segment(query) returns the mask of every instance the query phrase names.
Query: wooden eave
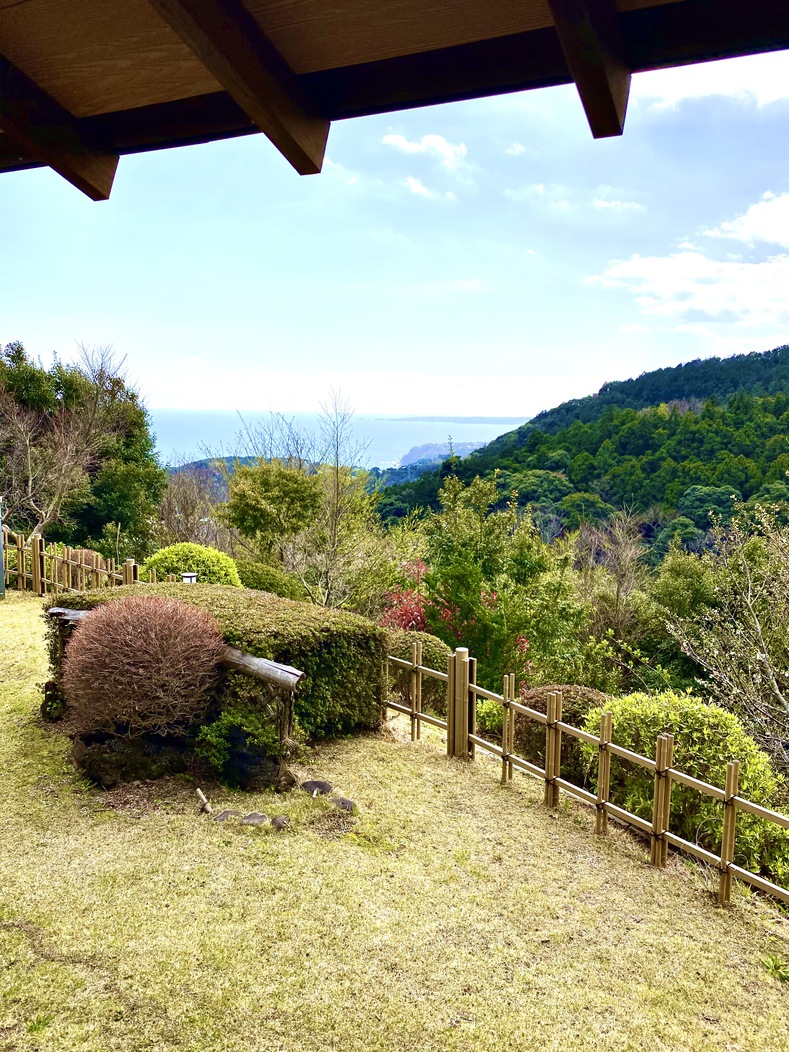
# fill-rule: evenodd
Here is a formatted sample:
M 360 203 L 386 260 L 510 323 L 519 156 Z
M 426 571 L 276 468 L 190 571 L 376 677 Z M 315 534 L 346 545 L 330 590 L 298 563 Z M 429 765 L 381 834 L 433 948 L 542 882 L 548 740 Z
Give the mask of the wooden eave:
M 630 73 L 789 48 L 789 19 L 782 0 L 617 0 L 548 0 L 503 0 L 485 5 L 476 0 L 390 0 L 388 6 L 374 0 L 243 0 L 92 0 L 0 0 L 0 56 L 32 84 L 31 90 L 60 116 L 60 130 L 51 144 L 39 126 L 30 138 L 19 125 L 24 106 L 7 115 L 0 89 L 0 172 L 51 165 L 89 193 L 62 153 L 72 147 L 77 160 L 98 157 L 109 171 L 117 155 L 198 143 L 264 131 L 299 171 L 318 171 L 322 155 L 321 134 L 330 121 L 575 82 L 595 135 L 620 134 Z M 31 34 L 29 18 L 40 11 L 40 29 Z

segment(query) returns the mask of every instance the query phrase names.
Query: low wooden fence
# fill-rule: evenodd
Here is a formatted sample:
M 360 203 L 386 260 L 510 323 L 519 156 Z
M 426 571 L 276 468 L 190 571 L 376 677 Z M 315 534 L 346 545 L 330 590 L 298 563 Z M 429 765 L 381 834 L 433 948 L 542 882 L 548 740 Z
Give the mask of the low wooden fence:
M 22 591 L 30 590 L 37 595 L 55 594 L 134 584 L 143 580 L 139 565 L 132 559 L 116 564 L 115 559 L 106 559 L 95 551 L 45 543 L 43 538 L 35 534 L 26 538 L 4 526 L 0 532 L 0 567 L 3 585 Z M 151 570 L 143 579 L 148 583 L 157 583 L 156 571 Z M 175 581 L 176 577 L 168 574 L 167 581 Z
M 476 685 L 477 662 L 465 648 L 458 648 L 449 658 L 446 673 L 422 665 L 422 644 L 414 643 L 411 661 L 389 656 L 392 666 L 410 672 L 409 705 L 388 700 L 387 707 L 410 717 L 412 741 L 420 739 L 422 723 L 446 730 L 447 755 L 472 760 L 478 747 L 500 758 L 502 782 L 511 779 L 516 769 L 544 781 L 545 804 L 557 807 L 561 790 L 596 809 L 596 834 L 606 834 L 609 816 L 650 836 L 651 865 L 661 868 L 666 865 L 669 846 L 689 854 L 719 870 L 718 900 L 722 903 L 729 903 L 733 876 L 769 895 L 789 904 L 789 890 L 734 864 L 737 814 L 742 811 L 789 830 L 789 817 L 747 800 L 739 795 L 739 764 L 736 760 L 727 764 L 725 787 L 718 787 L 699 780 L 673 767 L 674 736 L 667 733 L 658 735 L 654 760 L 614 744 L 611 713 L 603 713 L 598 737 L 563 721 L 561 692 L 549 693 L 546 715 L 516 701 L 514 675 L 504 676 L 502 695 Z M 722 803 L 723 810 L 722 841 L 719 855 L 670 832 L 672 784 L 687 786 Z M 654 773 L 654 790 L 651 822 L 613 803 L 609 800 L 612 756 L 632 763 Z M 593 793 L 561 777 L 563 735 L 569 735 L 597 749 L 597 793 Z M 515 753 L 515 715 L 519 713 L 545 727 L 544 768 Z M 476 705 L 478 697 L 495 702 L 502 706 L 502 732 L 500 745 L 477 734 Z M 445 721 L 422 711 L 422 683 L 424 676 L 446 682 L 447 716 Z

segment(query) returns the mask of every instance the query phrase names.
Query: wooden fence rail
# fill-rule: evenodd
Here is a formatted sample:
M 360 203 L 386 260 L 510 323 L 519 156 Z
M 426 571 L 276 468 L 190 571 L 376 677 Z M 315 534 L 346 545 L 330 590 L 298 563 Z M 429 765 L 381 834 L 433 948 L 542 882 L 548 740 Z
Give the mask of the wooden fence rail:
M 410 718 L 412 740 L 420 739 L 422 723 L 446 730 L 447 756 L 472 760 L 478 747 L 501 760 L 501 781 L 511 780 L 515 769 L 543 780 L 545 805 L 557 807 L 561 790 L 596 809 L 596 834 L 606 834 L 609 816 L 650 836 L 650 864 L 659 868 L 666 866 L 669 846 L 693 856 L 719 870 L 718 901 L 723 904 L 730 902 L 733 876 L 769 895 L 789 904 L 789 890 L 734 864 L 737 814 L 742 811 L 789 830 L 789 817 L 739 796 L 739 761 L 728 762 L 724 788 L 713 786 L 673 767 L 674 736 L 665 732 L 657 737 L 654 760 L 614 744 L 612 713 L 603 713 L 598 736 L 562 721 L 562 692 L 550 692 L 547 701 L 546 715 L 515 701 L 515 675 L 505 675 L 501 695 L 476 685 L 476 662 L 463 647 L 450 654 L 446 673 L 423 666 L 421 643 L 414 643 L 411 661 L 389 656 L 390 665 L 410 672 L 409 705 L 387 700 L 387 707 Z M 670 832 L 673 783 L 689 787 L 723 804 L 723 827 L 719 855 Z M 654 783 L 651 821 L 610 802 L 611 757 L 621 758 L 654 774 Z M 597 748 L 597 790 L 595 794 L 561 777 L 563 735 L 568 735 Z M 542 767 L 515 753 L 515 716 L 516 712 L 545 727 L 545 759 Z M 501 745 L 476 734 L 476 702 L 479 697 L 502 705 Z M 426 676 L 446 683 L 447 720 L 422 712 L 422 681 Z
M 143 578 L 139 565 L 132 559 L 116 564 L 115 559 L 106 559 L 95 551 L 46 543 L 42 537 L 34 534 L 26 538 L 4 526 L 0 531 L 0 572 L 3 585 L 42 596 L 48 593 L 59 594 L 108 587 L 129 585 L 144 581 L 157 584 L 156 572 L 152 570 Z M 168 575 L 166 581 L 176 581 L 176 576 Z

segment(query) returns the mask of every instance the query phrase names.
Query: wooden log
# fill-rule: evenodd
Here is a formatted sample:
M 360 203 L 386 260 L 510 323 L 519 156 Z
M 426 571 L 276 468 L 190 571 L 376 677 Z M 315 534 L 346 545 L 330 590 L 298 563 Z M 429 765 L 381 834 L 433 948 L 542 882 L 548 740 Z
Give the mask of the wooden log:
M 608 832 L 608 816 L 604 805 L 609 801 L 610 793 L 611 756 L 607 746 L 612 737 L 612 713 L 602 713 L 600 728 L 598 762 L 596 834 L 602 835 Z
M 725 788 L 726 798 L 724 804 L 724 815 L 721 848 L 721 872 L 719 884 L 718 898 L 719 904 L 729 904 L 731 897 L 731 889 L 732 879 L 731 866 L 734 856 L 737 808 L 736 801 L 739 785 L 739 761 L 732 761 L 727 764 Z
M 225 648 L 222 660 L 223 665 L 235 671 L 240 672 L 265 682 L 271 683 L 288 690 L 294 690 L 304 677 L 305 673 L 292 667 L 266 659 L 255 657 L 229 646 Z
M 204 794 L 201 789 L 197 788 L 196 790 L 196 794 L 200 803 L 200 812 L 210 814 L 214 813 L 211 805 Z

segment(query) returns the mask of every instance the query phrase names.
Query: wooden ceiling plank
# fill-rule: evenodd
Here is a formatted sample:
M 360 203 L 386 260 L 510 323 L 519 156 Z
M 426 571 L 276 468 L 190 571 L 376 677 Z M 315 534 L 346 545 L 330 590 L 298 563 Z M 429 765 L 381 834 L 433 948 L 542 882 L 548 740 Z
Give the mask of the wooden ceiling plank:
M 149 0 L 153 7 L 189 47 L 255 124 L 272 142 L 300 174 L 316 174 L 322 169 L 330 122 L 318 113 L 289 67 L 250 13 L 239 0 Z
M 570 72 L 575 82 L 594 138 L 617 136 L 623 133 L 631 76 L 631 71 L 625 59 L 625 49 L 619 26 L 617 9 L 614 0 L 548 0 L 559 40 Z
M 109 196 L 118 162 L 118 156 L 98 148 L 83 135 L 75 118 L 6 58 L 0 54 L 0 128 L 13 142 L 20 155 L 35 159 L 53 169 L 94 201 L 107 200 Z

